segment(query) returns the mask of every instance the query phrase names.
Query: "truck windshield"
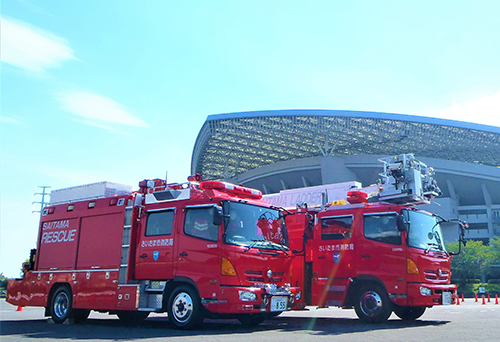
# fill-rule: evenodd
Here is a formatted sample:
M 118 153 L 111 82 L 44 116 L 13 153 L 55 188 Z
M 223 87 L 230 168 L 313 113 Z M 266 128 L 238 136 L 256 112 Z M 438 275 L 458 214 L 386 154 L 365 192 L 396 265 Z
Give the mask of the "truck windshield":
M 428 213 L 421 211 L 407 210 L 403 210 L 403 214 L 407 222 L 409 222 L 408 237 L 408 246 L 423 249 L 427 251 L 433 250 L 435 251 L 446 252 L 443 238 L 440 223 L 436 217 Z
M 239 202 L 235 202 L 225 201 L 223 205 L 225 221 L 225 242 L 229 244 L 243 246 L 250 248 L 255 248 L 275 250 L 280 250 L 285 252 L 289 250 L 286 227 L 283 215 L 278 209 L 267 208 Z

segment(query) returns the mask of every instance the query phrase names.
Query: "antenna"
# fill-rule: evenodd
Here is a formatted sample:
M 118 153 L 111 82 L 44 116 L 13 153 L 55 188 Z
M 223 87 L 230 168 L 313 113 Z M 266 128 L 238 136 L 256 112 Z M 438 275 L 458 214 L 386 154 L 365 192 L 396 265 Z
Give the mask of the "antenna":
M 41 195 L 42 196 L 41 201 L 35 201 L 31 203 L 34 204 L 40 204 L 40 210 L 37 210 L 31 212 L 33 213 L 37 212 L 41 215 L 46 204 L 50 203 L 48 202 L 46 202 L 45 199 L 46 196 L 50 196 L 50 193 L 46 192 L 46 189 L 51 188 L 50 186 L 39 186 L 37 187 L 42 188 L 42 192 L 40 193 L 35 193 L 34 196 L 39 195 Z

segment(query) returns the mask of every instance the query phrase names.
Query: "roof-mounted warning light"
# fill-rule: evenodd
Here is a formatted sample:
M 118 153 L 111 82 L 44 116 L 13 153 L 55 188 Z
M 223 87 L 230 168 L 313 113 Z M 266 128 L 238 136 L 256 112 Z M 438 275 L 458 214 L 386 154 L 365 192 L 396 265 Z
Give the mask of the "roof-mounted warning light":
M 242 186 L 219 181 L 202 181 L 199 186 L 200 189 L 205 190 L 216 190 L 220 191 L 239 197 L 245 198 L 262 199 L 262 192 L 258 190 L 249 188 Z
M 198 183 L 202 181 L 202 177 L 198 172 L 197 174 L 188 176 L 187 180 L 190 182 L 196 182 Z
M 347 194 L 347 200 L 350 204 L 367 203 L 368 203 L 368 195 L 366 192 L 357 190 L 352 190 L 354 191 L 349 191 Z

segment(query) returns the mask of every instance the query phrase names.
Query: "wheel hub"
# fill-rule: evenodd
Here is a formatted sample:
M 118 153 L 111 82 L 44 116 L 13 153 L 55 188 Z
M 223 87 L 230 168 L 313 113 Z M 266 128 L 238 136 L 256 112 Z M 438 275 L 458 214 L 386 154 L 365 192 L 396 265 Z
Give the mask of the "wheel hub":
M 379 294 L 375 292 L 371 291 L 368 291 L 362 296 L 361 301 L 361 308 L 363 312 L 363 313 L 369 317 L 373 317 L 377 315 L 381 312 L 382 308 L 382 300 Z
M 54 303 L 54 312 L 57 317 L 63 317 L 66 315 L 68 308 L 69 299 L 65 293 L 61 293 L 57 295 L 57 296 Z
M 191 298 L 188 294 L 183 292 L 178 294 L 175 298 L 172 305 L 173 307 L 173 311 L 175 318 L 178 322 L 184 322 L 188 320 L 192 313 L 193 309 L 193 302 Z

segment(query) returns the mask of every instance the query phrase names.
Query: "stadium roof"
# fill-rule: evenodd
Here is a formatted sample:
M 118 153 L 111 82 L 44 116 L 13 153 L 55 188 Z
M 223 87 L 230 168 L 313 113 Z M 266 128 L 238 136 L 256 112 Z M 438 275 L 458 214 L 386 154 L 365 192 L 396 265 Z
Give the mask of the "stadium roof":
M 204 179 L 231 179 L 247 171 L 278 162 L 317 156 L 370 155 L 394 155 L 402 153 L 413 153 L 417 156 L 479 164 L 500 167 L 500 127 L 418 116 L 372 112 L 325 110 L 277 110 L 210 115 L 199 132 L 193 151 L 191 168 L 193 173 L 200 173 Z

